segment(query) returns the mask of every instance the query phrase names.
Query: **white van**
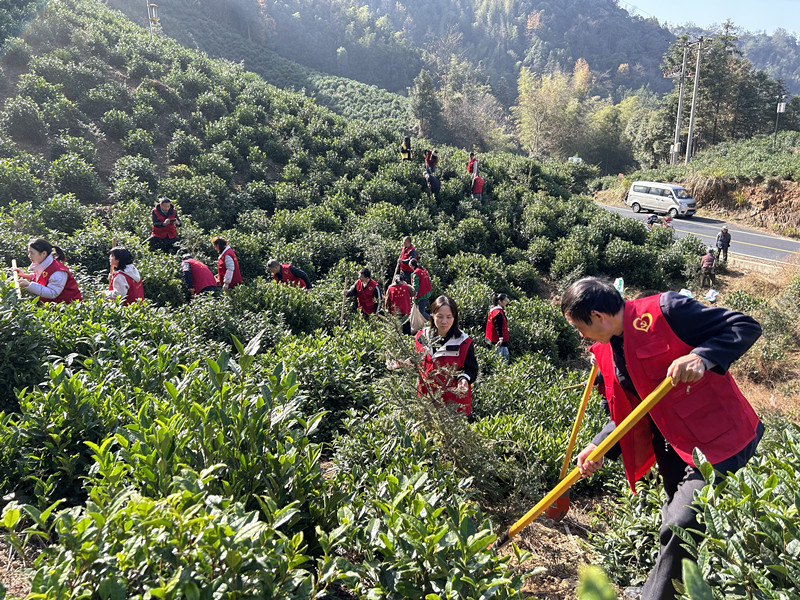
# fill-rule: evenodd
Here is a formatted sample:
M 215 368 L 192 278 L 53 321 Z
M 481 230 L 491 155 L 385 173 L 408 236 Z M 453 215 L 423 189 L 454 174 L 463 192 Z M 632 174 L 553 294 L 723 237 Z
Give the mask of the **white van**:
M 646 181 L 634 181 L 625 197 L 625 202 L 635 212 L 645 211 L 666 214 L 672 217 L 683 217 L 688 218 L 694 215 L 696 211 L 696 201 L 681 185 Z

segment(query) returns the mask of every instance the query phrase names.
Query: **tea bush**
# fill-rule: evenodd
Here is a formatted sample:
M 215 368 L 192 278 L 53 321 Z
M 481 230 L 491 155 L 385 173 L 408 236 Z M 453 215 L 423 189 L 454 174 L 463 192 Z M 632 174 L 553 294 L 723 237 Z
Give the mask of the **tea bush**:
M 0 335 L 4 341 L 0 355 L 0 411 L 11 412 L 18 410 L 19 406 L 16 397 L 17 391 L 37 385 L 42 379 L 45 373 L 44 362 L 48 352 L 48 346 L 40 324 L 34 316 L 35 307 L 28 302 L 18 301 L 11 281 L 2 274 L 0 281 Z

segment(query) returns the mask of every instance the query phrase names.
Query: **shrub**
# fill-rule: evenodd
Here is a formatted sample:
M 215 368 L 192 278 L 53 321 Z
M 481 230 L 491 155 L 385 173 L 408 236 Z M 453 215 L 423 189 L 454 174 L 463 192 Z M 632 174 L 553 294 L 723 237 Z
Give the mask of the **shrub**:
M 172 139 L 167 147 L 167 155 L 173 163 L 189 165 L 195 157 L 201 153 L 203 146 L 200 139 L 180 129 L 174 132 Z
M 79 155 L 87 164 L 94 166 L 98 163 L 97 154 L 93 143 L 90 141 L 81 137 L 63 135 L 56 138 L 53 147 L 53 158 L 57 158 L 66 154 L 71 153 Z
M 463 277 L 471 277 L 481 280 L 493 290 L 497 292 L 508 291 L 508 282 L 504 264 L 500 258 L 495 255 L 485 256 L 473 253 L 459 252 L 458 254 L 448 257 L 445 261 L 448 267 L 448 277 L 446 281 L 450 281 Z
M 126 134 L 122 141 L 123 147 L 128 154 L 133 155 L 139 155 L 152 160 L 155 152 L 152 135 L 148 132 L 142 129 L 133 129 Z
M 579 338 L 577 333 L 566 321 L 557 307 L 539 298 L 523 298 L 510 302 L 506 309 L 509 325 L 509 349 L 513 356 L 525 353 L 540 353 L 553 361 L 566 360 L 577 355 Z
M 601 265 L 601 270 L 612 279 L 619 276 L 624 276 L 626 283 L 641 287 L 659 288 L 664 285 L 663 273 L 658 267 L 657 255 L 643 246 L 617 238 L 613 238 L 604 249 Z
M 16 397 L 16 391 L 25 388 L 30 388 L 38 384 L 44 376 L 44 360 L 48 353 L 47 342 L 41 327 L 34 316 L 35 306 L 28 302 L 18 301 L 11 281 L 4 273 L 0 278 L 0 297 L 3 301 L 0 305 L 0 335 L 4 341 L 0 350 L 0 411 L 11 412 L 20 409 Z
M 68 153 L 53 161 L 50 172 L 54 186 L 61 193 L 72 193 L 79 199 L 86 202 L 97 203 L 104 199 L 105 191 L 95 171 L 79 154 Z
M 39 216 L 46 227 L 54 231 L 60 231 L 70 235 L 80 228 L 84 227 L 93 215 L 93 211 L 81 204 L 74 194 L 58 194 L 43 202 L 38 209 Z
M 0 121 L 10 136 L 17 142 L 36 143 L 42 143 L 45 139 L 47 132 L 47 125 L 43 115 L 34 101 L 26 96 L 16 96 L 6 100 L 3 112 Z
M 132 117 L 124 111 L 117 109 L 109 109 L 103 116 L 101 122 L 105 133 L 110 136 L 117 139 L 122 139 L 130 130 L 134 128 L 134 122 Z
M 475 344 L 483 338 L 488 312 L 492 304 L 493 288 L 486 284 L 484 280 L 466 275 L 461 275 L 444 292 L 455 300 L 459 310 L 459 317 L 460 327 L 471 334 Z
M 551 277 L 559 280 L 563 283 L 569 283 L 582 277 L 596 272 L 598 264 L 598 251 L 596 247 L 589 245 L 582 235 L 571 235 L 558 246 L 550 270 Z
M 41 181 L 37 178 L 29 164 L 20 159 L 0 158 L 0 205 L 4 206 L 14 201 L 21 202 L 34 202 L 40 197 Z

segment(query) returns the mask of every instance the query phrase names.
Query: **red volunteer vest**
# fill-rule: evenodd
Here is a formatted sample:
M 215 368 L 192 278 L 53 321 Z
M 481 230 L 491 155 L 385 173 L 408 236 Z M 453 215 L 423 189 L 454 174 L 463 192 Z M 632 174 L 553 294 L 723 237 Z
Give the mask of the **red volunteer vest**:
M 37 298 L 39 302 L 48 303 L 67 303 L 82 300 L 82 296 L 76 281 L 68 268 L 54 258 L 51 265 L 38 276 L 34 282 L 46 286 L 51 275 L 56 272 L 61 271 L 67 273 L 67 282 L 62 292 L 55 299 L 46 299 L 42 297 Z
M 122 305 L 128 305 L 133 303 L 142 301 L 144 299 L 143 292 L 143 285 L 141 280 L 137 282 L 127 274 L 122 271 L 116 271 L 109 276 L 109 290 L 113 290 L 113 283 L 116 277 L 123 275 L 128 281 L 129 287 L 127 295 L 122 300 Z
M 210 268 L 201 262 L 195 259 L 188 259 L 192 269 L 192 281 L 195 291 L 198 292 L 210 286 L 216 287 L 217 283 L 216 279 L 210 269 Z
M 467 169 L 468 174 L 472 174 L 474 171 L 474 166 L 477 159 L 473 158 L 468 160 Z
M 403 285 L 392 285 L 387 288 L 387 307 L 390 314 L 410 315 L 411 309 L 411 293 L 412 288 L 405 284 Z
M 422 335 L 428 335 L 429 328 L 425 327 L 416 334 L 415 343 L 417 351 L 426 355 L 419 366 L 420 374 L 418 385 L 418 396 L 430 395 L 436 397 L 440 392 L 445 404 L 457 404 L 459 412 L 469 415 L 471 411 L 471 383 L 468 382 L 468 390 L 464 393 L 457 389 L 457 373 L 463 369 L 468 349 L 472 343 L 471 338 L 463 332 L 459 338 L 451 338 L 446 345 L 434 352 L 432 348 L 424 346 L 420 340 Z
M 473 183 L 473 193 L 476 194 L 481 194 L 483 189 L 484 184 L 484 180 L 480 177 L 476 177 Z
M 225 261 L 224 259 L 226 255 L 230 256 L 234 263 L 234 272 L 229 287 L 233 287 L 238 284 L 242 283 L 242 278 L 240 272 L 238 260 L 234 252 L 230 247 L 219 256 L 218 263 L 218 270 L 217 279 L 219 284 L 222 285 L 226 274 Z
M 501 335 L 506 343 L 509 339 L 509 336 L 507 318 L 503 309 L 498 306 L 494 306 L 490 311 L 487 319 L 485 336 L 492 344 L 496 344 L 499 342 L 499 338 Z M 497 332 L 494 323 L 494 319 L 498 314 L 502 314 L 503 318 L 502 332 Z
M 708 370 L 700 381 L 689 384 L 679 383 L 650 411 L 650 416 L 665 438 L 687 464 L 693 464 L 692 450 L 697 446 L 714 465 L 738 453 L 754 438 L 759 420 L 755 412 L 741 392 L 730 374 L 720 375 Z M 659 304 L 660 294 L 625 303 L 624 319 L 624 349 L 629 376 L 639 396 L 643 398 L 653 391 L 666 375 L 667 369 L 674 360 L 691 352 L 692 348 L 680 340 L 667 323 Z M 629 453 L 633 475 L 643 467 L 636 462 L 643 452 L 638 439 L 634 454 Z M 603 371 L 603 376 L 612 379 L 611 391 L 616 392 L 617 385 L 615 369 Z M 620 396 L 615 393 L 613 402 L 617 403 Z M 613 396 L 608 395 L 610 407 Z
M 415 250 L 413 245 L 408 248 L 401 248 L 400 258 L 402 260 L 409 260 L 411 252 Z M 406 272 L 412 272 L 413 268 L 409 264 L 401 262 L 400 265 L 400 270 Z
M 419 289 L 417 293 L 416 298 L 418 298 L 433 290 L 432 288 L 429 275 L 427 271 L 421 267 L 417 267 L 413 272 L 415 274 L 419 277 L 420 281 L 419 285 Z
M 358 305 L 361 311 L 367 314 L 372 314 L 376 312 L 376 308 L 375 301 L 373 297 L 373 293 L 378 284 L 373 278 L 365 286 L 360 279 L 356 283 L 356 294 Z
M 274 274 L 273 277 L 276 281 L 284 283 L 290 285 L 302 288 L 306 288 L 305 282 L 291 273 L 290 266 L 289 264 L 281 264 L 281 270 L 282 280 L 277 279 L 277 274 Z
M 163 227 L 156 227 L 153 224 L 152 231 L 152 235 L 161 239 L 177 237 L 177 229 L 175 223 L 172 223 Z M 176 218 L 177 214 L 174 208 L 172 207 L 167 215 L 163 215 L 158 209 L 158 205 L 153 209 L 153 213 L 158 221 L 163 223 L 168 218 Z

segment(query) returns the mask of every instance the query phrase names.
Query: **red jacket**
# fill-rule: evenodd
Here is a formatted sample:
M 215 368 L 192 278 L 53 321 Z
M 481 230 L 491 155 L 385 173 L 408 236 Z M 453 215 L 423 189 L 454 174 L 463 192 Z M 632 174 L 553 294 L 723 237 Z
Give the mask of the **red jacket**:
M 401 249 L 400 258 L 401 261 L 409 259 L 412 251 L 416 250 L 413 245 L 412 245 L 407 248 L 404 247 Z M 400 262 L 400 270 L 406 272 L 412 272 L 413 268 L 407 263 Z
M 388 286 L 386 293 L 387 297 L 387 308 L 390 314 L 410 315 L 411 310 L 411 300 L 413 289 L 406 284 L 395 285 Z
M 421 267 L 418 267 L 412 272 L 418 276 L 420 281 L 418 290 L 415 298 L 419 298 L 422 296 L 433 290 L 432 289 L 431 283 L 429 275 L 427 271 Z
M 374 279 L 371 279 L 366 285 L 359 279 L 356 283 L 356 294 L 358 305 L 361 311 L 366 314 L 374 314 L 376 311 L 376 307 L 375 300 L 373 296 L 374 292 L 378 285 Z
M 67 303 L 82 300 L 82 296 L 76 281 L 68 268 L 54 258 L 49 267 L 45 270 L 35 279 L 35 282 L 46 287 L 51 274 L 60 271 L 67 273 L 67 282 L 61 293 L 55 299 L 47 299 L 40 296 L 37 301 L 47 303 Z
M 144 299 L 143 290 L 143 285 L 142 280 L 136 281 L 130 276 L 122 271 L 116 271 L 109 276 L 109 290 L 113 290 L 113 283 L 115 278 L 121 275 L 125 277 L 128 281 L 128 293 L 122 301 L 122 305 L 129 305 L 135 302 L 140 302 Z
M 282 279 L 278 280 L 277 274 L 273 274 L 274 279 L 279 282 L 298 287 L 302 288 L 306 288 L 305 282 L 291 273 L 290 266 L 289 264 L 281 264 L 281 271 Z
M 152 236 L 162 239 L 168 238 L 171 239 L 177 237 L 177 230 L 176 225 L 174 222 L 162 227 L 152 226 Z M 177 213 L 173 207 L 170 207 L 170 211 L 165 215 L 159 210 L 160 206 L 153 207 L 153 214 L 158 221 L 163 223 L 168 218 L 177 218 Z
M 506 315 L 502 307 L 496 306 L 491 308 L 487 319 L 485 337 L 493 344 L 497 344 L 501 336 L 506 343 L 509 339 L 508 324 Z M 502 330 L 499 332 L 495 329 L 494 318 L 499 314 L 501 314 L 503 318 Z
M 217 283 L 216 279 L 208 266 L 197 260 L 192 258 L 186 260 L 191 264 L 192 284 L 195 291 L 198 292 L 210 286 L 216 287 Z
M 220 285 L 223 285 L 226 273 L 225 262 L 225 256 L 227 255 L 231 257 L 234 263 L 234 271 L 229 287 L 233 287 L 238 284 L 242 283 L 242 278 L 240 272 L 238 260 L 234 252 L 231 248 L 227 248 L 219 257 L 218 262 L 218 267 L 217 280 Z
M 484 184 L 484 180 L 480 176 L 476 176 L 473 181 L 473 194 L 481 194 L 483 190 Z
M 447 344 L 434 352 L 432 348 L 424 346 L 421 340 L 421 336 L 428 335 L 429 328 L 425 327 L 416 334 L 415 343 L 417 351 L 426 355 L 419 366 L 420 374 L 418 385 L 418 392 L 420 396 L 431 395 L 435 396 L 441 393 L 442 398 L 446 404 L 458 404 L 460 412 L 469 415 L 471 411 L 471 384 L 469 381 L 466 393 L 457 390 L 458 380 L 457 372 L 463 369 L 468 350 L 472 343 L 471 338 L 466 334 L 462 332 L 459 338 L 448 340 Z
M 721 375 L 708 370 L 699 381 L 691 384 L 679 383 L 650 411 L 650 417 L 664 437 L 687 464 L 693 464 L 692 450 L 697 446 L 713 465 L 736 454 L 754 439 L 759 421 L 755 412 L 741 392 L 730 374 Z M 640 399 L 649 395 L 665 377 L 668 367 L 674 360 L 691 352 L 692 348 L 680 340 L 670 327 L 660 308 L 660 295 L 656 295 L 625 303 L 623 339 L 628 373 Z M 620 441 L 627 478 L 631 485 L 648 470 L 654 460 L 649 425 L 645 422 Z M 626 394 L 617 381 L 610 344 L 592 346 L 605 381 L 606 393 L 614 422 L 619 424 L 639 401 Z

